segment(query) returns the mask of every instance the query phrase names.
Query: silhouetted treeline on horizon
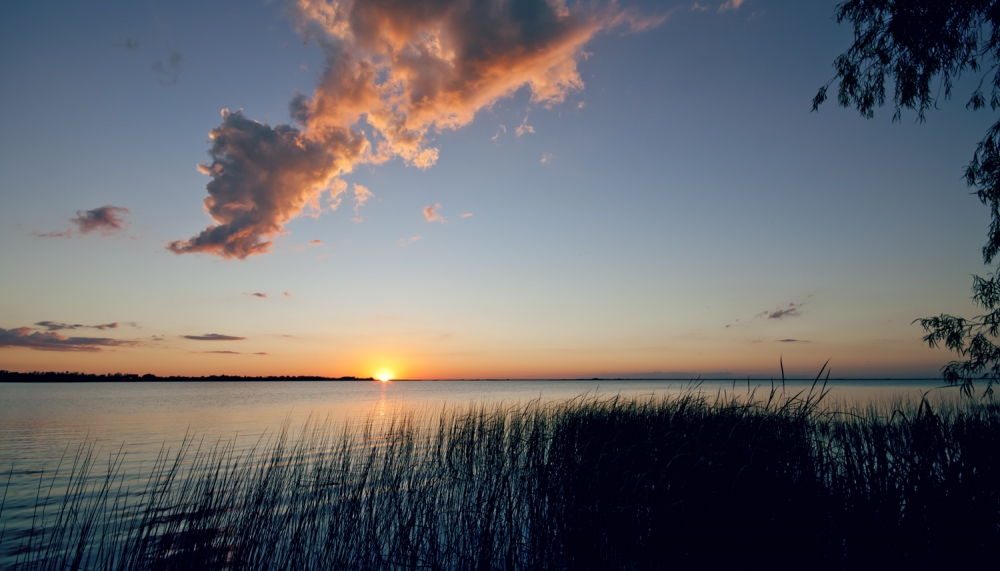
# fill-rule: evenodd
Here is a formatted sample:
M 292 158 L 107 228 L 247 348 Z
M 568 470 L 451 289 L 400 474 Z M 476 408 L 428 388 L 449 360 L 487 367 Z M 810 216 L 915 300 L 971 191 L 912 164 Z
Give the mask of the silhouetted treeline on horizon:
M 307 376 L 255 376 L 215 375 L 195 377 L 191 376 L 158 376 L 150 374 L 143 375 L 128 373 L 96 374 L 89 374 L 74 372 L 44 372 L 38 371 L 25 373 L 0 370 L 0 382 L 70 383 L 75 382 L 155 382 L 159 381 L 180 382 L 222 382 L 245 381 L 332 381 L 375 380 L 371 378 L 361 378 L 350 376 L 339 377 Z

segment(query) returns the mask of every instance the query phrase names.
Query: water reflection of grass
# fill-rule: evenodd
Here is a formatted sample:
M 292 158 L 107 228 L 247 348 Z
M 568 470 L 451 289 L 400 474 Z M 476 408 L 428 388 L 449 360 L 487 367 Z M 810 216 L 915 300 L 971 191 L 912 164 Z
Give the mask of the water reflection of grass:
M 394 414 L 340 430 L 316 421 L 239 450 L 231 441 L 208 444 L 189 438 L 179 450 L 164 452 L 139 486 L 121 468 L 121 455 L 97 459 L 93 448 L 83 448 L 68 464 L 59 490 L 40 478 L 32 531 L 3 538 L 20 546 L 17 569 L 652 569 L 728 566 L 734 568 L 789 568 L 950 567 L 993 560 L 1000 545 L 1000 453 L 1000 408 L 975 401 L 935 408 L 923 403 L 831 413 L 817 407 L 817 392 L 732 400 L 693 392 L 681 397 L 639 399 L 584 397 L 558 404 L 486 405 L 447 409 L 439 415 Z

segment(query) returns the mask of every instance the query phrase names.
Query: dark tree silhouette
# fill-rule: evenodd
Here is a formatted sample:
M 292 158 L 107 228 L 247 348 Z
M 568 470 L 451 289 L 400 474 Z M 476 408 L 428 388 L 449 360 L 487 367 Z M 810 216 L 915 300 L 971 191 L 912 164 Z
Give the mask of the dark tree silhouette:
M 854 28 L 854 44 L 834 61 L 836 75 L 819 90 L 813 101 L 814 112 L 827 98 L 828 88 L 838 80 L 837 101 L 843 107 L 854 107 L 866 118 L 871 118 L 875 108 L 886 105 L 886 84 L 893 82 L 893 121 L 899 121 L 904 110 L 915 110 L 919 122 L 924 122 L 926 110 L 936 108 L 937 98 L 950 99 L 954 83 L 964 72 L 976 74 L 979 80 L 966 105 L 967 109 L 1000 108 L 1000 0 L 849 0 L 837 5 L 835 15 L 837 23 L 850 22 Z M 949 384 L 960 384 L 964 392 L 971 395 L 974 380 L 987 380 L 986 394 L 991 394 L 993 384 L 1000 379 L 1000 348 L 996 345 L 1000 330 L 1000 274 L 995 270 L 984 278 L 974 275 L 972 300 L 986 313 L 970 319 L 945 314 L 917 320 L 926 332 L 924 339 L 931 347 L 945 346 L 960 357 L 942 368 L 942 375 Z M 1000 253 L 1000 119 L 986 130 L 963 177 L 991 213 L 991 221 L 982 253 L 985 265 L 992 265 Z

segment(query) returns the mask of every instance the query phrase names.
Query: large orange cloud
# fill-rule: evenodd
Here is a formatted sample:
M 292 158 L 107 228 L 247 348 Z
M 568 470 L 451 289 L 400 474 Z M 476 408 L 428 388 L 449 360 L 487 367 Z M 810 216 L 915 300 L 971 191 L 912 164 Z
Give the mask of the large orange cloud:
M 529 89 L 532 104 L 549 107 L 563 102 L 569 93 L 584 87 L 577 65 L 586 43 L 601 31 L 624 25 L 639 31 L 661 23 L 665 17 L 645 18 L 633 10 L 621 9 L 616 2 L 569 7 L 564 0 L 298 0 L 295 9 L 302 35 L 317 40 L 326 53 L 326 67 L 313 96 L 298 95 L 290 104 L 290 112 L 301 128 L 284 125 L 272 127 L 249 120 L 240 111 L 223 113 L 223 123 L 212 131 L 211 164 L 202 165 L 202 171 L 214 179 L 207 185 L 206 209 L 216 223 L 193 238 L 171 242 L 167 247 L 176 253 L 202 252 L 239 258 L 268 251 L 272 238 L 283 230 L 284 224 L 311 206 L 318 210 L 320 194 L 329 189 L 334 208 L 346 185 L 339 177 L 360 163 L 377 164 L 397 157 L 418 168 L 428 168 L 436 163 L 439 151 L 428 144 L 428 132 L 459 128 L 472 122 L 476 113 L 523 88 Z

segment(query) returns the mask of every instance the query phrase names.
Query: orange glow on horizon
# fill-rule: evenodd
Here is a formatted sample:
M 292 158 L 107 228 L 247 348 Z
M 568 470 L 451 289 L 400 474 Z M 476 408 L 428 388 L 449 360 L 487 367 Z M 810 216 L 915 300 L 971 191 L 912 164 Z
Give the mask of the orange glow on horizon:
M 393 372 L 387 369 L 383 369 L 378 372 L 375 376 L 376 379 L 384 383 L 389 382 L 393 377 Z

